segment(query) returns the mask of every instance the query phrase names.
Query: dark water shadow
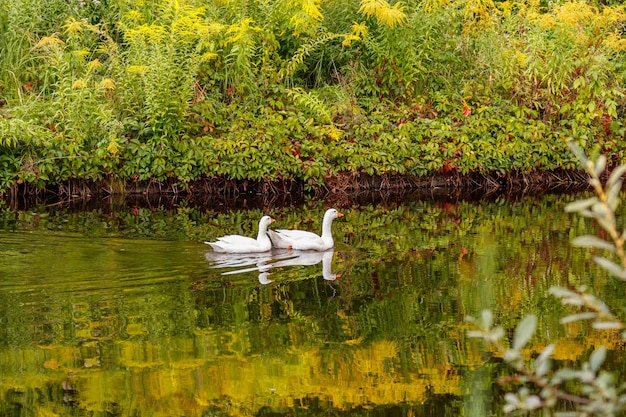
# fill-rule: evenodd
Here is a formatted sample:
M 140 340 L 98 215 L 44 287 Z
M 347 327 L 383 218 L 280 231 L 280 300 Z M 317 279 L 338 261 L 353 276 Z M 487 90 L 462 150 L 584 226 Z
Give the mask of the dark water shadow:
M 541 187 L 535 186 L 508 188 L 498 187 L 487 188 L 483 187 L 443 187 L 437 186 L 408 190 L 369 190 L 357 192 L 326 192 L 307 195 L 301 193 L 287 194 L 259 194 L 254 192 L 242 193 L 235 195 L 211 195 L 157 194 L 136 194 L 126 195 L 120 194 L 67 198 L 62 198 L 52 195 L 29 195 L 0 197 L 0 203 L 15 211 L 57 207 L 73 212 L 100 210 L 106 213 L 132 208 L 164 209 L 168 210 L 183 207 L 198 209 L 203 212 L 209 210 L 219 213 L 236 210 L 262 209 L 300 206 L 310 201 L 324 201 L 329 205 L 340 207 L 372 205 L 388 206 L 413 201 L 431 201 L 443 203 L 474 202 L 495 202 L 501 200 L 514 202 L 530 196 L 535 197 L 551 194 L 572 194 L 587 190 L 589 185 L 582 183 L 571 183 Z

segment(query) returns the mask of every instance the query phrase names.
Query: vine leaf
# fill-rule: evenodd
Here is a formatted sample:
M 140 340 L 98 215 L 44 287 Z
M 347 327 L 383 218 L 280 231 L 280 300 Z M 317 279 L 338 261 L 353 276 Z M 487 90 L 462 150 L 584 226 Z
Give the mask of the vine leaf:
M 515 334 L 513 342 L 513 349 L 517 351 L 521 350 L 527 343 L 533 335 L 534 335 L 537 323 L 537 315 L 532 314 L 525 317 L 518 325 L 515 331 Z

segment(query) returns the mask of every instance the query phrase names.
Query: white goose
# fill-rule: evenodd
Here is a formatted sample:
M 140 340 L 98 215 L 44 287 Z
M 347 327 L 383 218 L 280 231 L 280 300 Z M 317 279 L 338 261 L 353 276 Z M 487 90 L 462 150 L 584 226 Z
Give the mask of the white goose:
M 215 252 L 229 253 L 253 253 L 270 251 L 273 245 L 267 235 L 268 227 L 275 220 L 269 216 L 263 216 L 259 222 L 257 239 L 238 235 L 228 235 L 218 238 L 216 242 L 204 242 L 212 247 Z
M 324 251 L 334 247 L 334 242 L 331 229 L 333 220 L 344 215 L 337 210 L 333 208 L 326 210 L 323 220 L 321 237 L 311 232 L 299 230 L 287 230 L 281 229 L 274 231 L 269 229 L 268 234 L 273 244 L 277 248 L 285 248 L 297 250 L 309 250 Z

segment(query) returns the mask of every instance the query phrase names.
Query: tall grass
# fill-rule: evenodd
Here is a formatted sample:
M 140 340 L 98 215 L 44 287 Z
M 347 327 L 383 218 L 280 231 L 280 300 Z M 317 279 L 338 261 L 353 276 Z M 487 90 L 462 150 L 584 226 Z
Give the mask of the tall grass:
M 120 0 L 4 0 L 0 7 L 0 135 L 6 136 L 0 146 L 7 159 L 7 178 L 44 183 L 70 177 L 100 178 L 111 174 L 126 178 L 190 181 L 211 172 L 258 178 L 264 170 L 229 171 L 218 153 L 222 138 L 235 144 L 262 139 L 284 152 L 284 125 L 297 136 L 292 145 L 312 138 L 331 152 L 336 141 L 379 136 L 379 122 L 363 123 L 384 114 L 390 127 L 410 123 L 411 141 L 426 148 L 404 155 L 406 162 L 390 162 L 372 147 L 335 158 L 351 169 L 378 172 L 387 168 L 403 173 L 428 153 L 428 171 L 453 169 L 474 170 L 559 165 L 543 151 L 565 147 L 561 138 L 573 135 L 618 157 L 626 154 L 616 137 L 623 133 L 625 40 L 620 29 L 626 19 L 623 7 L 601 7 L 579 1 L 561 1 L 549 7 L 533 2 L 493 2 L 488 0 L 406 1 L 268 1 L 150 0 L 131 2 Z M 306 179 L 313 171 L 318 182 L 326 169 L 312 156 L 302 157 L 301 149 L 291 149 L 293 170 Z M 516 147 L 542 148 L 535 162 L 511 160 Z M 418 119 L 435 119 L 442 129 L 431 128 L 426 138 Z M 477 162 L 476 153 L 495 153 L 487 162 Z M 38 141 L 16 131 L 16 126 L 42 137 Z M 265 133 L 249 133 L 252 126 Z

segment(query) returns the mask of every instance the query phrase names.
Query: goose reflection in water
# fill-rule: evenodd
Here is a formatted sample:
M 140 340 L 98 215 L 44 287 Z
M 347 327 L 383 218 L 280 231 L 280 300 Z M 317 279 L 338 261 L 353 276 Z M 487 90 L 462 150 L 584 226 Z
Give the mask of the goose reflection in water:
M 211 252 L 207 252 L 205 256 L 207 260 L 213 262 L 212 268 L 238 268 L 221 273 L 227 275 L 239 274 L 248 272 L 259 271 L 258 281 L 262 284 L 268 284 L 274 281 L 269 278 L 273 268 L 284 268 L 296 266 L 312 266 L 322 262 L 322 273 L 324 280 L 333 281 L 341 276 L 341 274 L 332 272 L 332 262 L 334 255 L 334 249 L 323 251 L 310 251 L 288 250 L 277 249 L 266 253 L 242 254 L 228 254 Z

